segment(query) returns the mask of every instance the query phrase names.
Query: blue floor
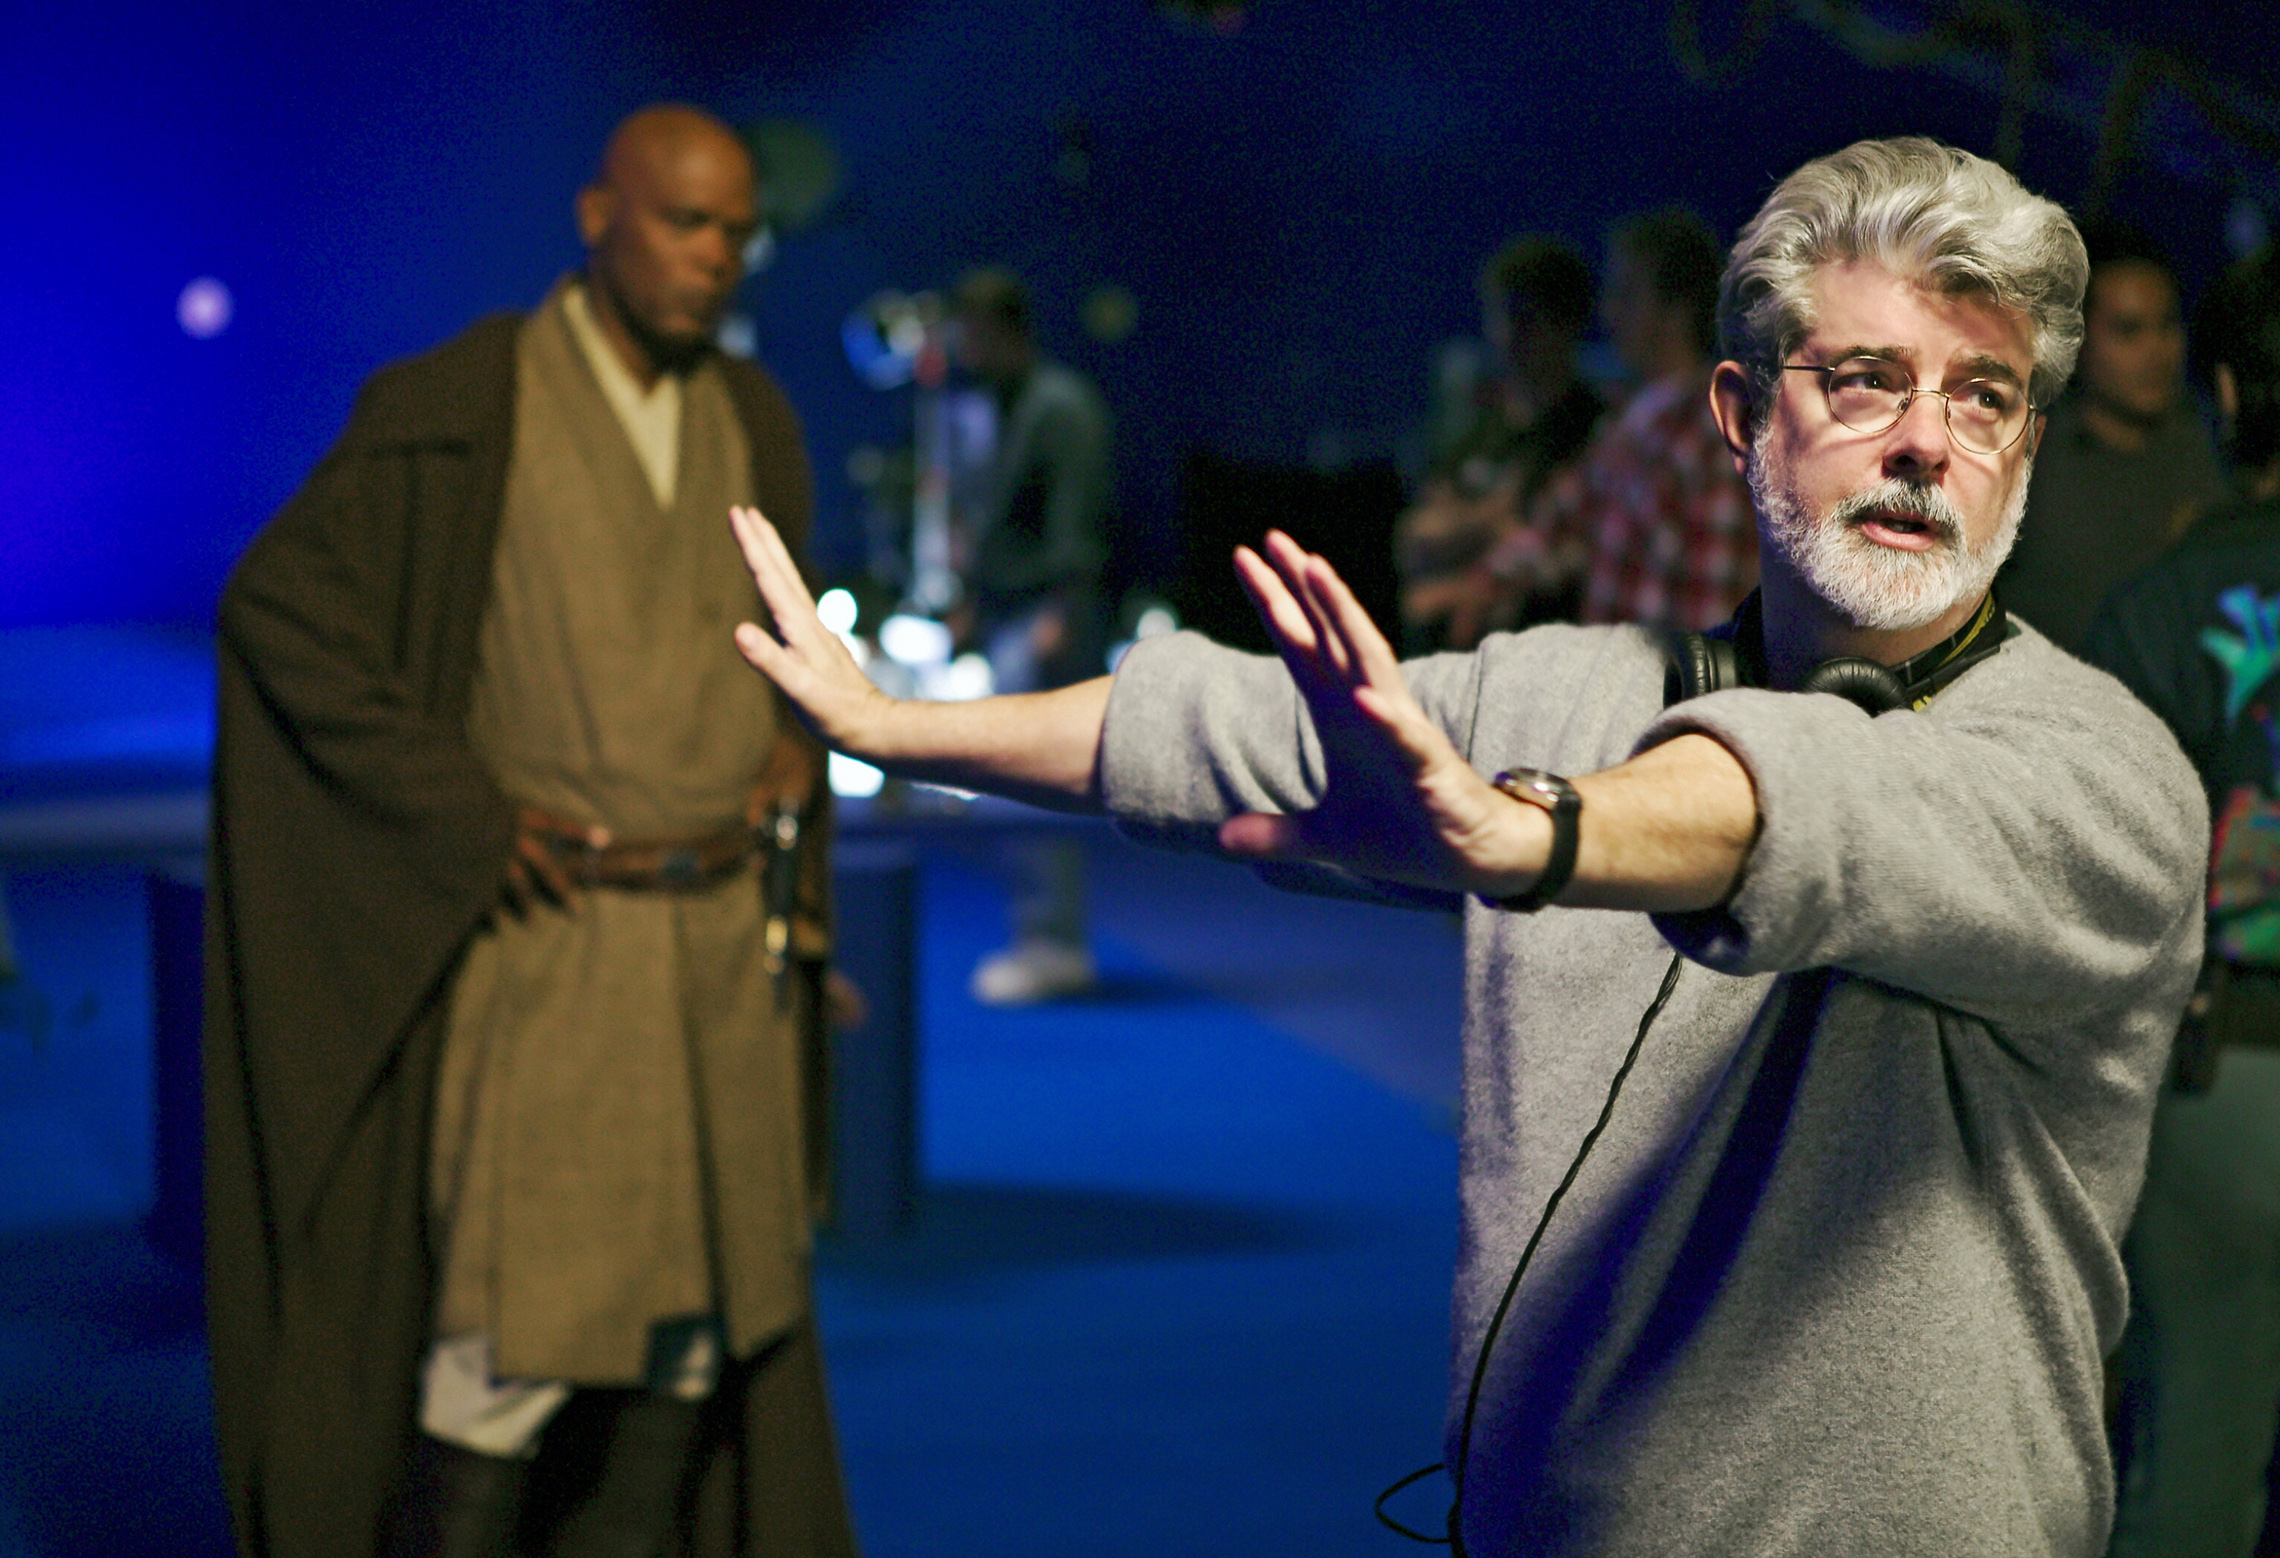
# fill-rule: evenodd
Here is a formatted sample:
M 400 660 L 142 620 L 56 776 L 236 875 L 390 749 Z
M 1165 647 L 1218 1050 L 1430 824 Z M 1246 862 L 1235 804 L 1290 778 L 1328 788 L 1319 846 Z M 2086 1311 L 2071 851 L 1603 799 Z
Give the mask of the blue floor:
M 1105 990 L 1096 998 L 1028 1012 L 986 1012 L 963 996 L 965 969 L 1003 930 L 995 883 L 960 851 L 930 854 L 924 881 L 923 1060 L 926 1204 L 909 1239 L 868 1253 L 827 1252 L 818 1296 L 856 1519 L 871 1558 L 1100 1554 L 1391 1554 L 1412 1550 L 1368 1513 L 1378 1487 L 1437 1454 L 1453 1212 L 1454 940 L 1432 918 L 1281 899 L 1226 868 L 1142 853 L 1103 836 L 1093 848 Z M 133 1220 L 150 1196 L 147 982 L 141 904 L 133 876 L 56 870 L 21 874 L 7 884 L 23 976 L 0 998 L 0 1558 L 218 1558 L 228 1550 L 213 1474 L 195 1284 L 144 1245 Z
M 5 882 L 19 977 L 0 986 L 0 1558 L 225 1558 L 232 1550 L 215 1472 L 198 1282 L 154 1253 L 138 1227 L 153 1194 L 149 944 L 142 876 L 123 868 L 22 871 Z

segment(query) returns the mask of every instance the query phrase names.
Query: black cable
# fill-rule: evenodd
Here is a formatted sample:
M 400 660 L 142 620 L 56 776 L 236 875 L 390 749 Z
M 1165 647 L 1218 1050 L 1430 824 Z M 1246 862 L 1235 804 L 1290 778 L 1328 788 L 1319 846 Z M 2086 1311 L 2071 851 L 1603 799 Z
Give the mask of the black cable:
M 1452 1536 L 1432 1536 L 1415 1530 L 1399 1522 L 1386 1512 L 1385 1505 L 1394 1495 L 1435 1472 L 1442 1470 L 1444 1463 L 1437 1462 L 1407 1474 L 1380 1492 L 1373 1505 L 1373 1511 L 1381 1523 L 1390 1529 L 1414 1541 L 1430 1545 L 1452 1545 Z
M 1380 1493 L 1373 1507 L 1381 1524 L 1418 1543 L 1452 1546 L 1453 1558 L 1467 1558 L 1461 1534 L 1461 1510 L 1472 1428 L 1490 1354 L 1524 1275 L 1562 1199 L 1578 1177 L 1589 1154 L 1611 1120 L 1619 1093 L 1641 1052 L 1650 1027 L 1672 995 L 1684 958 L 1675 953 L 1653 1000 L 1643 1014 L 1631 1045 L 1610 1084 L 1601 1112 L 1545 1206 L 1502 1293 L 1477 1353 L 1460 1430 L 1459 1457 L 1453 1476 L 1455 1491 L 1447 1518 L 1447 1535 L 1434 1537 L 1409 1528 L 1386 1513 L 1384 1505 L 1395 1494 L 1445 1466 L 1437 1462 L 1402 1477 Z

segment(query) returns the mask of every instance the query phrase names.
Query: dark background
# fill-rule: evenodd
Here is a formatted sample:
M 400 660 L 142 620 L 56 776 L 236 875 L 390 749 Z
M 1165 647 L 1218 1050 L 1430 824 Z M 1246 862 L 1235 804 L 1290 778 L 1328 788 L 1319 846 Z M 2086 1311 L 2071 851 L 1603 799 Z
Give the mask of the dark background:
M 836 202 L 781 247 L 743 297 L 760 349 L 808 420 L 827 566 L 854 568 L 865 545 L 849 454 L 906 437 L 910 393 L 865 389 L 841 351 L 840 322 L 878 290 L 942 288 L 973 262 L 1010 262 L 1038 287 L 1046 343 L 1099 378 L 1119 423 L 1126 579 L 1224 581 L 1227 530 L 1334 494 L 1383 514 L 1418 443 L 1439 346 L 1476 328 L 1473 274 L 1511 232 L 1558 232 L 1596 258 L 1607 225 L 1637 209 L 1684 202 L 1729 236 L 1781 172 L 1861 135 L 1924 131 L 1997 156 L 2066 205 L 2134 218 L 2172 244 L 2193 292 L 2280 207 L 2280 65 L 2264 0 L 2176 6 L 1888 0 L 1614 0 L 1594 8 L 1260 0 L 1212 21 L 1139 0 L 513 0 L 455 5 L 0 1 L 0 631 L 0 689 L 0 802 L 34 800 L 27 773 L 69 786 L 139 779 L 131 755 L 154 750 L 193 784 L 211 739 L 208 625 L 229 561 L 323 453 L 364 375 L 496 308 L 527 308 L 577 256 L 569 202 L 612 123 L 643 101 L 679 96 L 740 122 L 798 119 L 828 136 L 844 174 Z M 1435 1444 L 1452 1209 L 1456 945 L 1421 917 L 1334 923 L 1236 896 L 1244 882 L 1097 858 L 1112 997 L 1039 1013 L 984 1013 L 963 998 L 965 971 L 999 930 L 988 892 L 930 860 L 924 970 L 927 1221 L 908 1246 L 826 1269 L 821 1302 L 855 1508 L 873 1553 L 1396 1552 L 1368 1501 Z M 151 933 L 139 870 L 55 868 L 6 881 L 22 975 L 0 981 L 0 1558 L 225 1554 L 194 1275 L 141 1236 L 169 1049 L 152 1041 Z M 177 324 L 177 299 L 201 276 L 231 289 L 230 327 L 200 340 Z M 1102 286 L 1130 292 L 1138 325 L 1114 345 L 1086 334 L 1081 301 Z
M 796 117 L 829 135 L 844 173 L 838 200 L 747 287 L 760 348 L 808 419 L 828 565 L 861 559 L 861 498 L 845 472 L 850 450 L 902 437 L 908 396 L 863 388 L 838 344 L 848 311 L 880 288 L 942 287 L 973 262 L 1010 262 L 1038 287 L 1046 344 L 1100 377 L 1119 422 L 1127 573 L 1144 577 L 1179 567 L 1180 471 L 1194 452 L 1316 468 L 1414 451 L 1437 344 L 1476 328 L 1471 281 L 1480 259 L 1514 230 L 1550 229 L 1597 255 L 1605 226 L 1628 211 L 1683 201 L 1728 236 L 1780 172 L 1859 135 L 1919 130 L 2010 159 L 2029 184 L 2076 208 L 2106 206 L 2165 234 L 2196 288 L 2226 257 L 2226 229 L 2273 207 L 2280 90 L 2260 8 L 2240 0 L 2190 6 L 1616 0 L 1590 7 L 1260 0 L 1211 22 L 1143 0 L 565 0 L 462 5 L 11 3 L 0 28 L 0 627 L 98 621 L 204 627 L 229 560 L 323 452 L 363 375 L 492 309 L 529 306 L 577 256 L 568 203 L 611 123 L 644 100 L 682 96 L 736 121 Z M 193 340 L 174 317 L 183 286 L 204 275 L 228 285 L 236 313 L 220 336 Z M 1087 338 L 1080 299 L 1102 284 L 1133 294 L 1138 328 L 1114 346 Z

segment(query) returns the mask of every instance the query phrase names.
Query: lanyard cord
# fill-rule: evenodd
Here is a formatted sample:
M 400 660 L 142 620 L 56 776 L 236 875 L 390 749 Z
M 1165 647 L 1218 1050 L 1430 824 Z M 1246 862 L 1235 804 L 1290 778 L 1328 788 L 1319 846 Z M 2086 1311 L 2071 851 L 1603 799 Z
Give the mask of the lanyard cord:
M 1445 1466 L 1438 1462 L 1407 1475 L 1380 1492 L 1372 1508 L 1382 1524 L 1402 1535 L 1420 1543 L 1451 1546 L 1454 1558 L 1467 1558 L 1461 1532 L 1461 1511 L 1473 1425 L 1490 1355 L 1524 1275 L 1562 1199 L 1578 1177 L 1586 1159 L 1611 1119 L 1619 1093 L 1641 1052 L 1650 1027 L 1672 995 L 1684 958 L 1675 953 L 1653 1000 L 1643 1014 L 1633 1041 L 1610 1084 L 1601 1112 L 1545 1206 L 1498 1301 L 1476 1357 L 1462 1421 L 1457 1462 L 1452 1479 L 1456 1490 L 1447 1517 L 1447 1535 L 1434 1536 L 1412 1529 L 1387 1514 L 1385 1506 L 1390 1497 Z

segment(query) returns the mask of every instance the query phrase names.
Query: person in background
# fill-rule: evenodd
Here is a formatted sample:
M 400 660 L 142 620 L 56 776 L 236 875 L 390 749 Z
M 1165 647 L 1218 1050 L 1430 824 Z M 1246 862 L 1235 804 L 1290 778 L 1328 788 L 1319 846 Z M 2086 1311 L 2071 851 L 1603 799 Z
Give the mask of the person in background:
M 1604 411 L 1604 402 L 1577 370 L 1577 346 L 1594 310 L 1593 284 L 1588 269 L 1571 248 L 1554 238 L 1529 236 L 1513 240 L 1482 268 L 1479 285 L 1483 328 L 1498 371 L 1483 382 L 1470 416 L 1437 458 L 1416 502 L 1396 521 L 1395 548 L 1407 649 L 1469 648 L 1481 632 L 1572 618 L 1576 607 L 1572 582 L 1537 596 L 1503 595 L 1485 614 L 1471 613 L 1462 640 L 1449 634 L 1450 617 L 1461 601 L 1465 576 L 1500 535 L 1519 524 L 1551 479 L 1581 456 Z
M 1578 593 L 1577 619 L 1588 624 L 1629 622 L 1678 628 L 1707 628 L 1725 620 L 1757 581 L 1758 544 L 1748 491 L 1728 456 L 1709 404 L 1710 361 L 1715 340 L 1720 251 L 1708 229 L 1688 212 L 1668 209 L 1638 217 L 1618 228 L 1611 240 L 1600 311 L 1610 342 L 1638 387 L 1602 428 L 1579 463 L 1555 479 L 1523 523 L 1499 538 L 1473 573 L 1469 599 L 1452 614 L 1452 631 L 1486 617 L 1501 600 L 1574 588 Z
M 2145 1190 L 2123 1248 L 2133 1309 L 2118 1357 L 2120 1484 L 2112 1558 L 2246 1558 L 2257 1549 L 2280 1405 L 2280 891 L 2280 558 L 2280 258 L 2269 250 L 2235 267 L 2216 285 L 2196 321 L 2239 486 L 2232 502 L 2212 509 L 2175 548 L 2109 598 L 2085 634 L 2084 658 L 2111 671 L 2166 720 L 2200 773 L 2216 823 L 2209 886 L 2208 955 L 2155 1119 Z
M 2068 393 L 2050 409 L 2049 427 L 2036 452 L 2027 513 L 2018 544 L 1996 585 L 2004 605 L 2065 648 L 2077 649 L 2099 604 L 2115 586 L 2141 569 L 2184 532 L 2198 511 L 2227 491 L 2219 462 L 2185 382 L 2186 337 L 2177 278 L 2168 260 L 2148 238 L 2125 227 L 2092 223 L 2083 230 L 2093 268 L 2085 305 L 2085 337 L 2077 374 Z
M 1105 621 L 1098 596 L 1114 483 L 1109 417 L 1098 391 L 1080 373 L 1041 354 L 1036 342 L 1029 291 L 1010 270 L 985 266 L 963 275 L 953 294 L 958 360 L 990 392 L 996 407 L 996 441 L 970 519 L 964 636 L 984 647 L 998 692 L 1017 693 L 1053 689 L 1100 674 L 1105 660 Z M 983 959 L 971 973 L 970 992 L 985 1005 L 1025 1005 L 1081 993 L 1094 987 L 1097 975 L 1087 936 L 1083 848 L 1072 839 L 1045 837 L 1016 839 L 1004 847 L 1012 882 L 1013 943 Z
M 367 383 L 338 444 L 238 561 L 223 596 L 206 991 L 209 1308 L 222 1470 L 247 1558 L 762 1558 L 846 1558 L 854 1552 L 812 1313 L 809 1234 L 822 1197 L 829 803 L 817 749 L 724 639 L 757 602 L 722 520 L 731 504 L 768 503 L 803 547 L 811 487 L 798 419 L 774 379 L 713 345 L 760 215 L 752 161 L 734 132 L 698 109 L 657 104 L 622 121 L 573 209 L 586 260 L 529 315 L 497 315 Z

